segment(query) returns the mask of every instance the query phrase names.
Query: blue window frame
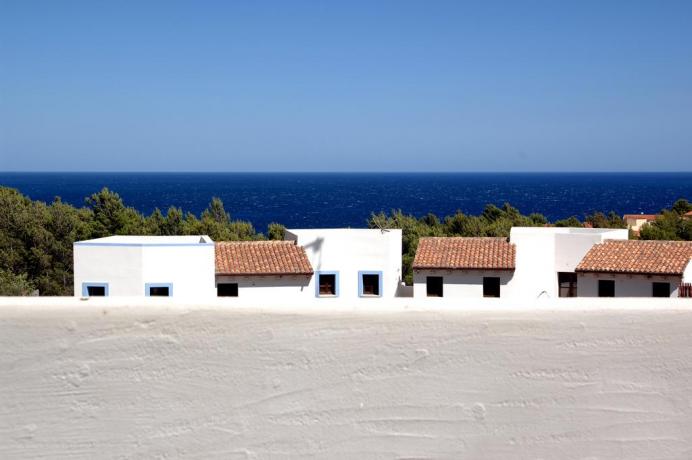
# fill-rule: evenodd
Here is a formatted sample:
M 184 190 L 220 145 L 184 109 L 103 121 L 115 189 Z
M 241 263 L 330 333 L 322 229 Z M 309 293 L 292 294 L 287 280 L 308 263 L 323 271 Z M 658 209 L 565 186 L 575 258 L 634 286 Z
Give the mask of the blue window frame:
M 316 273 L 315 282 L 315 293 L 316 297 L 339 297 L 339 271 L 320 271 Z
M 109 296 L 109 283 L 88 282 L 84 282 L 82 285 L 82 297 L 103 296 Z
M 382 279 L 382 271 L 358 271 L 358 289 L 359 297 L 382 297 L 383 282 Z
M 169 297 L 173 296 L 173 283 L 145 283 L 145 294 L 147 297 L 154 296 L 160 296 Z

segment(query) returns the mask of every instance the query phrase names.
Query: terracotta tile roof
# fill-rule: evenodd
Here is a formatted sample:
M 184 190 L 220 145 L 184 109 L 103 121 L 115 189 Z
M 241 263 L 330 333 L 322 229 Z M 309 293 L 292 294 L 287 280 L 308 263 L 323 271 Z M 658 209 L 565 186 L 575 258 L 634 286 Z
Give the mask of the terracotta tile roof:
M 652 221 L 659 217 L 655 214 L 625 214 L 623 217 L 624 220 L 631 219 L 644 219 L 648 221 Z
M 656 241 L 634 240 L 608 240 L 602 243 L 594 245 L 584 257 L 575 269 L 579 272 L 598 272 L 654 274 L 681 275 L 692 257 L 692 242 L 682 241 Z
M 287 241 L 241 241 L 239 242 L 216 242 L 215 247 L 215 256 L 216 274 L 237 275 L 312 275 L 313 271 L 304 249 L 293 242 Z
M 426 237 L 420 239 L 413 263 L 413 269 L 474 269 L 497 270 L 514 270 L 515 266 L 516 249 L 514 244 L 509 243 L 506 238 L 478 237 L 471 238 L 461 237 Z

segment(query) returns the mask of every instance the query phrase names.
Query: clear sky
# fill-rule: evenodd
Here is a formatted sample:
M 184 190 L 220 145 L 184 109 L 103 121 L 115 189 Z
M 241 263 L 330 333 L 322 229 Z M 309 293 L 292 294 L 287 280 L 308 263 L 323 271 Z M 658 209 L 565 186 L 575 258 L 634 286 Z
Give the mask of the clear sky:
M 692 1 L 509 1 L 505 2 L 419 1 L 266 2 L 202 1 L 1 1 L 0 6 L 0 171 L 687 171 L 692 170 Z

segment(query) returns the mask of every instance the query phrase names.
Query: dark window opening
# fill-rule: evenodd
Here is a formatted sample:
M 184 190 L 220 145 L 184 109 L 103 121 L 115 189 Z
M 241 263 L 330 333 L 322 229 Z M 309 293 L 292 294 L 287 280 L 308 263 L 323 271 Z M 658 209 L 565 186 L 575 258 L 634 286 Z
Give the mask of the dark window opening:
M 362 295 L 380 296 L 380 288 L 379 284 L 380 276 L 377 274 L 362 274 Z
M 615 280 L 598 280 L 598 297 L 615 297 Z
M 238 283 L 217 283 L 217 297 L 238 297 Z
M 559 297 L 577 297 L 577 274 L 570 272 L 558 272 L 559 293 Z
M 319 295 L 336 295 L 336 274 L 319 274 Z
M 670 283 L 660 282 L 653 282 L 652 285 L 652 297 L 670 297 L 671 290 L 670 289 Z
M 106 294 L 105 286 L 87 286 L 87 293 L 89 297 L 101 296 L 105 296 Z
M 443 277 L 439 276 L 428 276 L 426 280 L 427 297 L 443 297 Z
M 170 290 L 168 286 L 160 286 L 158 287 L 150 287 L 149 290 L 149 295 L 152 296 L 163 296 L 167 297 L 171 294 L 169 294 Z
M 500 298 L 500 277 L 483 277 L 483 297 L 491 297 Z

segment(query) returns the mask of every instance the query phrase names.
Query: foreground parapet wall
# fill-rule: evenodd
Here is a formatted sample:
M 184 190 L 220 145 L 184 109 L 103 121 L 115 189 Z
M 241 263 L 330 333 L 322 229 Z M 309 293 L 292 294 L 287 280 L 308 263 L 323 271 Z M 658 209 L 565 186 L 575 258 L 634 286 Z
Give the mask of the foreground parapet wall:
M 175 305 L 157 299 L 87 302 L 70 299 L 1 300 L 0 305 L 0 458 L 169 458 L 183 456 L 194 458 L 570 458 L 686 459 L 692 451 L 692 315 L 689 302 L 621 299 L 587 299 L 515 308 L 503 304 L 481 302 L 470 311 L 456 311 L 452 305 L 439 304 L 413 309 L 402 303 L 373 311 L 359 306 L 329 311 L 282 306 L 236 308 L 218 303 L 202 306 Z

